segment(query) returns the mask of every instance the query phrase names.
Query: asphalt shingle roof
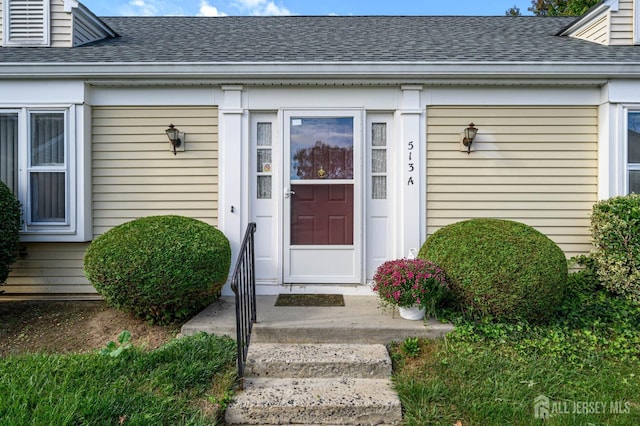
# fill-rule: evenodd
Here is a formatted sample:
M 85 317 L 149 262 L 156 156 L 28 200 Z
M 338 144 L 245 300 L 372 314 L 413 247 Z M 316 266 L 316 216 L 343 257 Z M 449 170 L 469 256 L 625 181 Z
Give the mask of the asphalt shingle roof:
M 574 18 L 556 17 L 390 16 L 335 17 L 327 16 L 296 16 L 292 17 L 116 17 L 102 18 L 120 37 L 74 48 L 0 48 L 0 62 L 92 63 L 165 62 L 169 63 L 290 62 L 511 62 L 575 63 L 608 62 L 640 63 L 640 48 L 633 46 L 607 46 L 555 35 L 572 22 Z
M 101 19 L 121 36 L 77 48 L 0 48 L 0 63 L 90 63 L 97 62 L 116 63 L 137 62 L 202 63 L 257 62 L 261 63 L 290 62 L 514 62 L 569 63 L 608 62 L 640 63 L 640 46 L 605 46 L 555 35 L 574 20 L 566 17 L 526 17 L 366 16 L 362 17 L 296 16 L 292 17 L 112 17 Z

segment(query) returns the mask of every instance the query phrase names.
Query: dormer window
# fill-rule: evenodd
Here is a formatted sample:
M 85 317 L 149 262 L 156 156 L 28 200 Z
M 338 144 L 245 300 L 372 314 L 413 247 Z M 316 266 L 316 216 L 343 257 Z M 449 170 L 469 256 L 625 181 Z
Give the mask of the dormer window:
M 49 0 L 4 0 L 3 15 L 3 46 L 49 46 Z

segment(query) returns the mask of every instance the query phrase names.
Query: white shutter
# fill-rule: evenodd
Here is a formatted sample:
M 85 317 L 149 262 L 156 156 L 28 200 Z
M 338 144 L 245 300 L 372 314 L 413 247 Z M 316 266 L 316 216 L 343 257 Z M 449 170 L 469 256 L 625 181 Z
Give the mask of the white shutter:
M 4 17 L 4 45 L 49 46 L 49 0 L 5 0 Z

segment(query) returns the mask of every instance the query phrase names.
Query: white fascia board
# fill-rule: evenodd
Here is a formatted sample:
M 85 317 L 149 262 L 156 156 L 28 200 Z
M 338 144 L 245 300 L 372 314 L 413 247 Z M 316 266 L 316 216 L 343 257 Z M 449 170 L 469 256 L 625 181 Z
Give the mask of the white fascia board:
M 147 87 L 142 85 L 126 87 L 102 86 L 92 86 L 89 91 L 86 101 L 93 106 L 120 106 L 127 105 L 131 106 L 148 105 L 166 105 L 167 99 L 171 99 L 172 105 L 177 106 L 209 106 L 216 103 L 214 87 L 200 87 L 182 86 L 174 84 L 159 88 L 154 86 Z
M 537 80 L 552 78 L 588 78 L 637 77 L 640 73 L 640 63 L 606 62 L 577 64 L 573 63 L 524 63 L 462 62 L 452 63 L 430 62 L 417 63 L 412 62 L 376 63 L 324 63 L 117 63 L 4 63 L 0 68 L 0 78 L 44 78 L 165 78 L 188 79 L 192 78 L 224 79 L 228 82 L 250 78 L 275 81 L 280 81 L 284 78 L 291 79 L 321 79 L 334 80 L 342 78 L 359 78 L 364 81 L 393 78 L 404 81 L 427 78 L 436 78 L 446 80 L 465 78 L 526 78 Z
M 30 104 L 56 104 L 63 103 L 74 104 L 83 103 L 85 98 L 85 86 L 83 81 L 79 80 L 70 80 L 58 81 L 54 84 L 49 80 L 4 80 L 0 79 L 0 92 L 2 95 L 0 103 L 5 104 L 27 105 Z
M 605 101 L 613 103 L 627 103 L 640 102 L 640 81 L 636 80 L 620 80 L 616 81 L 611 81 L 607 86 L 608 92 Z
M 423 94 L 427 106 L 432 105 L 525 105 L 531 106 L 536 105 L 542 106 L 557 105 L 598 105 L 602 103 L 602 91 L 601 87 L 592 86 L 588 87 L 562 86 L 549 86 L 543 85 L 534 87 L 528 86 L 485 86 L 477 85 L 473 87 L 448 86 L 431 87 Z

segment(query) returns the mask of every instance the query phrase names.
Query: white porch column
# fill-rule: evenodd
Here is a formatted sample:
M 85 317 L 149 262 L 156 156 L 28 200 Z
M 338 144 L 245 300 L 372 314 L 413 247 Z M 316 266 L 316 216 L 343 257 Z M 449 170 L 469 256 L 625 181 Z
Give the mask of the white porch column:
M 218 225 L 220 230 L 226 235 L 230 242 L 232 251 L 232 263 L 231 268 L 233 268 L 242 240 L 244 231 L 242 218 L 247 207 L 243 197 L 243 177 L 246 173 L 242 159 L 242 146 L 244 137 L 243 130 L 243 86 L 239 85 L 221 86 L 223 94 L 223 99 L 219 107 L 219 186 Z M 223 295 L 233 295 L 228 282 L 223 289 Z
M 396 257 L 406 257 L 411 249 L 419 250 L 425 236 L 425 229 L 424 225 L 426 212 L 425 159 L 426 158 L 424 109 L 421 103 L 422 85 L 406 85 L 402 87 L 400 108 L 397 113 L 399 126 L 399 135 L 398 140 L 400 144 L 397 151 L 399 172 L 396 186 L 397 190 L 397 241 Z

